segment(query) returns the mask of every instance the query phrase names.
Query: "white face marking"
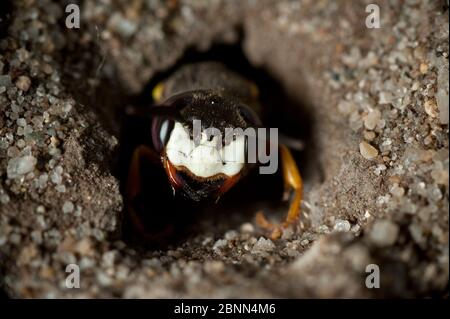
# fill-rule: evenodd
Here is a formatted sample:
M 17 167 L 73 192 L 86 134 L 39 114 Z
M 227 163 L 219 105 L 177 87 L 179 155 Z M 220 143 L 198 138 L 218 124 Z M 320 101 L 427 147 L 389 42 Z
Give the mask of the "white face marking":
M 216 136 L 210 141 L 207 140 L 207 135 L 202 131 L 201 136 L 200 143 L 196 146 L 194 142 L 189 135 L 188 129 L 184 127 L 181 123 L 176 122 L 172 131 L 166 147 L 166 153 L 168 158 L 173 165 L 186 167 L 190 172 L 199 177 L 210 177 L 217 174 L 222 173 L 228 176 L 232 176 L 240 172 L 244 165 L 245 157 L 245 136 L 241 135 L 237 137 L 226 146 L 217 148 L 217 144 L 222 145 L 221 140 L 218 144 L 218 136 Z

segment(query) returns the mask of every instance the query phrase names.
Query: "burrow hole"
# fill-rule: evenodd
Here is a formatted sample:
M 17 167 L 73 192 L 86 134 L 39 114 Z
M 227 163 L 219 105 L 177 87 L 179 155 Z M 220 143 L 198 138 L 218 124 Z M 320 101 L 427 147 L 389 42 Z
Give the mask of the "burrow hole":
M 261 175 L 254 173 L 242 180 L 220 199 L 219 203 L 196 203 L 174 195 L 162 166 L 149 163 L 143 166 L 141 173 L 142 187 L 141 203 L 138 213 L 148 233 L 163 234 L 165 230 L 173 229 L 167 236 L 162 236 L 157 240 L 147 245 L 165 248 L 184 242 L 188 238 L 201 234 L 219 236 L 229 229 L 237 229 L 243 222 L 252 222 L 256 212 L 262 210 L 275 219 L 283 219 L 288 204 L 281 204 L 283 186 L 281 173 L 270 175 Z M 266 127 L 277 127 L 282 134 L 301 140 L 305 145 L 304 149 L 293 153 L 302 175 L 307 189 L 310 181 L 317 181 L 317 157 L 313 142 L 314 123 L 312 115 L 305 110 L 309 109 L 299 101 L 294 100 L 286 94 L 281 83 L 263 68 L 257 68 L 251 65 L 242 49 L 241 42 L 232 45 L 214 44 L 209 51 L 203 52 L 193 49 L 188 49 L 180 60 L 169 69 L 154 76 L 139 95 L 131 98 L 127 103 L 142 107 L 151 106 L 153 102 L 151 96 L 152 88 L 182 66 L 189 63 L 205 61 L 218 61 L 257 84 L 260 92 L 260 101 L 264 110 L 263 122 Z M 120 151 L 117 171 L 121 182 L 121 191 L 124 196 L 131 156 L 134 149 L 141 144 L 151 145 L 151 132 L 149 119 L 141 117 L 128 116 L 124 113 L 121 117 L 122 121 L 120 141 Z M 123 239 L 132 245 L 142 245 L 143 241 L 136 233 L 125 208 L 122 233 Z

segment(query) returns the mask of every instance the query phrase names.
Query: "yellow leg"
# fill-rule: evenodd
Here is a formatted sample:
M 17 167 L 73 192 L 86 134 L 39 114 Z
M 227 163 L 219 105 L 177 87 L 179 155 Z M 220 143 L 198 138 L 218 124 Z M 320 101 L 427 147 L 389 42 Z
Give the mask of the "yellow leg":
M 280 151 L 282 163 L 282 171 L 285 188 L 285 192 L 293 191 L 294 195 L 289 208 L 285 221 L 279 225 L 274 224 L 268 221 L 262 212 L 259 212 L 256 217 L 257 223 L 263 228 L 272 231 L 271 236 L 272 239 L 276 239 L 280 238 L 285 228 L 297 221 L 300 213 L 300 207 L 302 199 L 303 187 L 302 179 L 294 159 L 289 149 L 285 145 L 280 145 Z

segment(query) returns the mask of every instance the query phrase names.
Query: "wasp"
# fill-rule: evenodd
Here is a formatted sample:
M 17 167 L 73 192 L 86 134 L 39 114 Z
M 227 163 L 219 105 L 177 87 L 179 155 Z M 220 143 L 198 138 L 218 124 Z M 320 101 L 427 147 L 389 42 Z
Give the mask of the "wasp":
M 234 136 L 227 138 L 227 128 L 256 129 L 264 127 L 261 118 L 262 105 L 256 84 L 240 75 L 218 62 L 199 62 L 183 66 L 153 88 L 152 94 L 155 104 L 144 109 L 130 108 L 130 113 L 146 115 L 150 118 L 151 141 L 150 145 L 138 145 L 134 150 L 131 158 L 126 185 L 126 204 L 127 210 L 138 229 L 144 231 L 133 203 L 141 191 L 141 172 L 144 159 L 162 166 L 174 193 L 180 193 L 192 201 L 200 201 L 211 199 L 216 201 L 259 165 L 258 161 L 250 163 L 246 155 L 249 145 L 245 136 Z M 296 163 L 288 146 L 280 142 L 276 147 L 280 160 L 285 194 L 291 199 L 285 221 L 279 224 L 270 222 L 261 211 L 256 214 L 256 223 L 264 229 L 272 239 L 279 239 L 287 227 L 294 224 L 299 218 L 303 187 L 302 179 Z M 205 133 L 212 128 L 220 134 L 211 136 Z M 196 133 L 195 120 L 199 124 Z

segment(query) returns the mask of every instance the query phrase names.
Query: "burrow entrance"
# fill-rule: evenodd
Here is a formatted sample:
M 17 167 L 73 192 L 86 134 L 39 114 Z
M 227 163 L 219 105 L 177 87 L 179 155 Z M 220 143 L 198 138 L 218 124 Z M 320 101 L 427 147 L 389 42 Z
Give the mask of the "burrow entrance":
M 142 194 L 139 200 L 139 214 L 147 230 L 156 234 L 168 230 L 170 234 L 157 242 L 158 247 L 182 243 L 186 238 L 204 233 L 219 234 L 231 229 L 235 229 L 245 222 L 253 222 L 253 217 L 258 210 L 262 210 L 275 219 L 283 218 L 287 208 L 287 203 L 281 203 L 283 186 L 281 174 L 265 175 L 252 174 L 241 181 L 220 199 L 219 203 L 195 203 L 178 196 L 174 197 L 162 166 L 143 162 L 142 179 Z M 252 66 L 246 57 L 239 42 L 233 45 L 217 44 L 204 53 L 194 49 L 187 50 L 182 58 L 169 69 L 155 75 L 139 95 L 132 97 L 128 103 L 140 107 L 150 107 L 153 102 L 151 96 L 152 88 L 166 78 L 181 66 L 189 63 L 207 61 L 219 61 L 232 70 L 253 81 L 258 86 L 260 93 L 260 101 L 264 109 L 263 122 L 266 127 L 277 127 L 282 134 L 301 141 L 304 145 L 303 151 L 292 151 L 304 180 L 306 190 L 320 179 L 320 170 L 317 166 L 317 154 L 313 143 L 314 125 L 313 117 L 302 103 L 293 99 L 286 94 L 281 83 L 264 69 Z M 131 156 L 135 148 L 141 144 L 151 145 L 151 132 L 149 118 L 128 115 L 124 112 L 121 117 L 123 120 L 120 139 L 120 151 L 117 171 L 121 182 L 121 191 L 124 197 Z M 142 245 L 142 241 L 136 234 L 125 209 L 122 233 L 124 240 L 132 244 Z

